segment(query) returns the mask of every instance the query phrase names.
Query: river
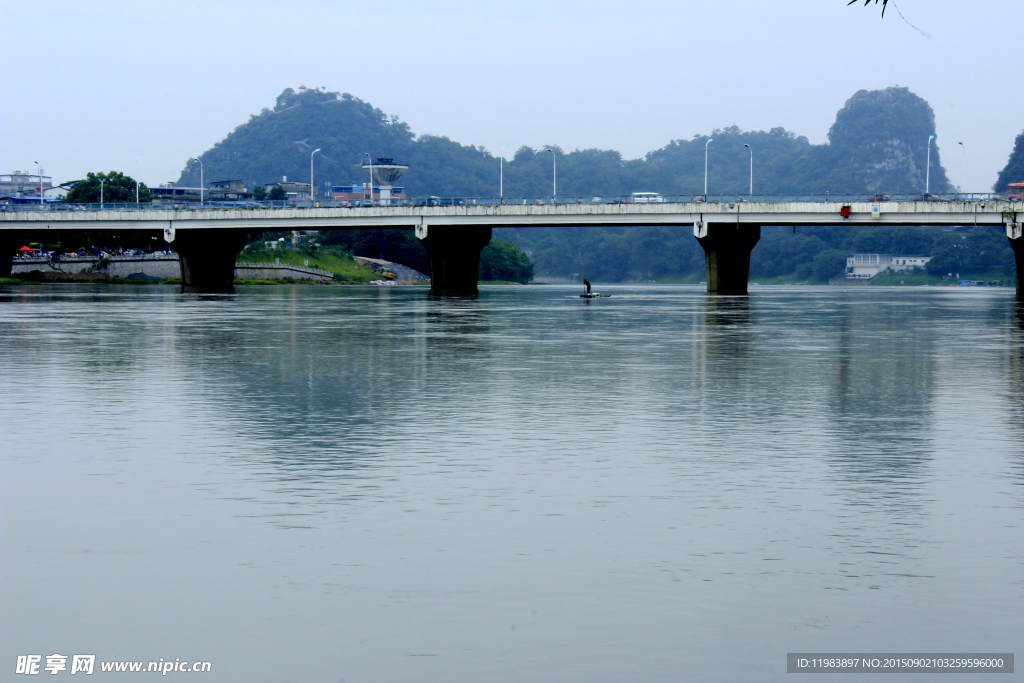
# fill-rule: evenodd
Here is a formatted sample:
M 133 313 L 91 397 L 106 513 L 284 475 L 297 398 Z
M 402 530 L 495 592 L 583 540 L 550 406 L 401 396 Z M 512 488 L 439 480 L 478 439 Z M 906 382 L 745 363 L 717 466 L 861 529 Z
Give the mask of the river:
M 11 671 L 22 654 L 96 654 L 96 681 L 153 677 L 99 672 L 100 661 L 210 661 L 210 673 L 171 673 L 168 681 L 461 682 L 783 681 L 788 652 L 1015 652 L 1024 629 L 1024 322 L 1010 289 L 752 287 L 750 297 L 712 297 L 696 286 L 600 286 L 612 298 L 581 300 L 575 286 L 484 287 L 478 299 L 434 299 L 419 287 L 241 287 L 232 295 L 190 295 L 169 286 L 0 286 L 0 670 Z

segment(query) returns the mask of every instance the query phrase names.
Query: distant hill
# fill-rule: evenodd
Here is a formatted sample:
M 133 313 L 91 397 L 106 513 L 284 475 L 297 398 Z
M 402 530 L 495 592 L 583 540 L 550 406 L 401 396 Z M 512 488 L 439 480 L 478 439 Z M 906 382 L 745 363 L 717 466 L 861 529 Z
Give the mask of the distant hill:
M 616 151 L 592 149 L 558 153 L 559 194 L 573 196 L 628 194 L 635 191 L 655 191 L 667 194 L 703 193 L 705 142 L 712 136 L 708 167 L 710 193 L 746 193 L 749 181 L 749 153 L 745 143 L 754 150 L 754 193 L 840 192 L 923 192 L 929 135 L 935 135 L 934 115 L 928 103 L 905 88 L 857 92 L 838 113 L 825 145 L 811 145 L 806 138 L 779 127 L 766 131 L 743 131 L 734 126 L 684 140 L 674 140 L 640 159 L 626 160 Z M 498 191 L 498 159 L 482 147 L 463 145 L 446 137 L 414 134 L 406 123 L 351 95 L 312 89 L 299 93 L 288 88 L 277 99 L 274 108 L 261 110 L 202 155 L 205 181 L 240 178 L 250 186 L 278 181 L 284 176 L 301 181 L 309 178 L 310 153 L 317 148 L 316 171 L 317 184 L 361 182 L 367 175 L 361 168 L 364 153 L 392 158 L 411 166 L 401 181 L 411 196 L 495 196 Z M 523 146 L 505 166 L 505 196 L 548 196 L 551 192 L 551 157 Z M 951 190 L 936 147 L 932 147 L 931 191 L 940 192 Z M 199 163 L 190 162 L 179 177 L 179 184 L 198 185 Z

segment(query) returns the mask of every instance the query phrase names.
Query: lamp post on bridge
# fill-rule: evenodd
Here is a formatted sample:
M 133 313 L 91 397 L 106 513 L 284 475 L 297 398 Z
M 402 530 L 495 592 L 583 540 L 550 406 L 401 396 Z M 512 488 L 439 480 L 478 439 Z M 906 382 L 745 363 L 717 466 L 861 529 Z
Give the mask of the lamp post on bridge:
M 750 152 L 750 177 L 749 194 L 752 202 L 753 177 L 753 168 L 752 147 L 748 144 L 744 144 L 744 147 L 747 147 Z
M 38 161 L 34 161 L 37 165 L 37 169 L 39 181 L 40 209 L 43 205 L 43 179 L 41 166 Z
M 965 150 L 964 144 L 962 141 L 957 143 L 961 148 L 962 152 L 961 173 L 963 177 L 964 172 Z
M 503 152 L 504 148 L 510 144 L 506 142 L 501 148 L 499 152 L 500 164 L 499 162 L 500 170 L 500 174 L 499 197 L 501 199 L 503 199 Z
M 139 168 L 138 164 L 139 160 L 144 153 L 140 153 L 137 155 L 136 162 L 136 205 L 140 204 L 139 203 L 139 192 L 140 182 L 138 177 L 139 173 Z M 135 207 L 138 208 L 138 206 Z
M 198 158 L 192 158 L 200 164 L 201 175 L 200 176 L 200 189 L 201 207 L 203 206 L 204 202 L 205 193 L 203 173 L 203 165 L 202 161 Z
M 100 196 L 100 209 L 103 210 L 103 195 L 104 183 L 107 181 L 103 178 L 100 178 L 99 181 L 101 189 Z
M 704 198 L 707 202 L 708 182 L 708 147 L 713 138 L 709 138 L 706 142 L 705 149 L 706 153 L 705 158 Z
M 554 149 L 548 146 L 540 151 L 548 151 L 552 153 L 553 157 L 553 204 L 557 195 L 557 165 L 556 161 L 557 157 Z
M 311 190 L 311 200 L 315 205 L 315 198 L 316 194 L 314 182 L 314 163 L 313 158 L 315 154 L 322 150 L 318 148 L 311 152 L 311 158 L 310 162 L 311 170 L 311 180 L 310 184 Z
M 368 158 L 369 172 L 370 177 L 369 192 L 369 198 L 370 204 L 372 207 L 373 199 L 373 164 L 372 157 L 368 151 L 363 154 Z
M 925 194 L 928 195 L 930 188 L 930 159 L 931 141 L 936 137 L 933 135 L 929 135 L 928 141 L 928 145 L 926 167 L 926 185 Z

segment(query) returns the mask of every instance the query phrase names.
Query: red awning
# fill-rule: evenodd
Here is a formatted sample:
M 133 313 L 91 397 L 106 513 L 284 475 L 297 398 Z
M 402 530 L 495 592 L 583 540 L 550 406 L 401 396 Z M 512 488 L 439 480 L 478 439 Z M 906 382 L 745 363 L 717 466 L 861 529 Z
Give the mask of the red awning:
M 31 248 L 27 246 L 24 246 L 19 249 L 19 252 L 30 252 L 39 251 L 39 249 Z

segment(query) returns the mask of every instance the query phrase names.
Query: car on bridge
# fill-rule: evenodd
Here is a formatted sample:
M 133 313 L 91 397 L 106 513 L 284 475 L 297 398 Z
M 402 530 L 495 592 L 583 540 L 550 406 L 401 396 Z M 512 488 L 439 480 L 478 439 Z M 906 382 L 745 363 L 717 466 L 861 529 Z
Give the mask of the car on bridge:
M 662 194 L 651 192 L 635 192 L 631 194 L 630 201 L 634 203 L 662 203 L 665 201 Z

